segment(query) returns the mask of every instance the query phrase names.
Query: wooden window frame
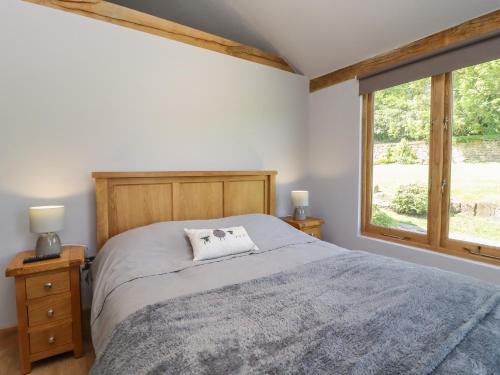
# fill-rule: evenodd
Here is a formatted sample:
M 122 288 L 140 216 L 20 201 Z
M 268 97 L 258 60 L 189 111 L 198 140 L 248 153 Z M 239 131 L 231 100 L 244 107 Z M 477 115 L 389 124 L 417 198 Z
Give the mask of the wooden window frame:
M 374 93 L 363 94 L 362 115 L 362 175 L 361 234 L 370 237 L 421 248 L 490 264 L 500 265 L 500 260 L 494 257 L 500 257 L 500 247 L 491 246 L 448 238 L 449 216 L 450 186 L 452 154 L 452 72 L 431 77 L 431 118 L 429 150 L 429 182 L 427 230 L 425 234 L 378 226 L 371 223 L 372 211 L 373 169 L 373 133 L 374 111 Z

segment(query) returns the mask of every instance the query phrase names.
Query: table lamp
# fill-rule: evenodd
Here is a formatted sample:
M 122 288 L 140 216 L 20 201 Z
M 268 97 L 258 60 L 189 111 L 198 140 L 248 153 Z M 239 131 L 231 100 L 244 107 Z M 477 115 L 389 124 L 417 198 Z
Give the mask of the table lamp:
M 30 232 L 39 234 L 36 244 L 36 256 L 40 255 L 59 254 L 61 250 L 61 244 L 59 236 L 55 232 L 64 229 L 64 206 L 40 206 L 38 207 L 30 207 L 29 212 Z
M 291 193 L 293 204 L 295 208 L 293 218 L 296 220 L 305 220 L 306 218 L 305 208 L 308 206 L 308 191 L 292 191 Z

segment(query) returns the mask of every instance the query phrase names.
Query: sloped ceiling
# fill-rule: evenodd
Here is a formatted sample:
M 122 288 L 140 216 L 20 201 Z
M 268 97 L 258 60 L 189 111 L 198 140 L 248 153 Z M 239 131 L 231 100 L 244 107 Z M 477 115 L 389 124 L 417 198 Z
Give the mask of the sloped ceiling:
M 112 2 L 222 36 L 281 56 L 298 71 L 311 79 L 405 44 L 500 8 L 500 0 L 232 0 L 111 0 Z

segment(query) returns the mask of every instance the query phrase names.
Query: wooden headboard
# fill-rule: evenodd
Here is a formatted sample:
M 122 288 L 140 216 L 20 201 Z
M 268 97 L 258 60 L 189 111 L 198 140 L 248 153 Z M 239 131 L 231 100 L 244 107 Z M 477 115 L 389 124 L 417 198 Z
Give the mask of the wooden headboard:
M 275 214 L 275 183 L 276 171 L 206 171 L 202 172 L 96 172 L 92 173 L 96 186 L 96 204 L 97 246 L 99 250 L 109 238 L 120 233 L 133 228 L 161 221 L 201 219 L 209 219 L 242 214 L 257 213 Z

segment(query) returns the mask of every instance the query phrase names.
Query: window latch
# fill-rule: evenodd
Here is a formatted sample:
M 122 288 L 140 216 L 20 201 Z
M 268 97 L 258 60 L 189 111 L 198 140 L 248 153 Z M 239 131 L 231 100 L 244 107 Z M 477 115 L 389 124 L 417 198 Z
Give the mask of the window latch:
M 448 116 L 444 116 L 443 123 L 445 131 L 446 129 L 447 131 L 448 127 L 449 121 Z
M 403 240 L 410 240 L 410 238 L 408 237 L 399 236 L 385 233 L 381 233 L 382 235 L 383 236 L 396 239 Z
M 477 246 L 477 251 L 475 251 L 469 248 L 465 247 L 462 248 L 472 255 L 475 255 L 493 259 L 498 260 L 500 260 L 500 257 L 498 256 L 493 255 L 485 254 L 481 252 L 481 246 Z
M 441 193 L 444 193 L 447 183 L 445 179 L 443 179 L 441 183 Z

